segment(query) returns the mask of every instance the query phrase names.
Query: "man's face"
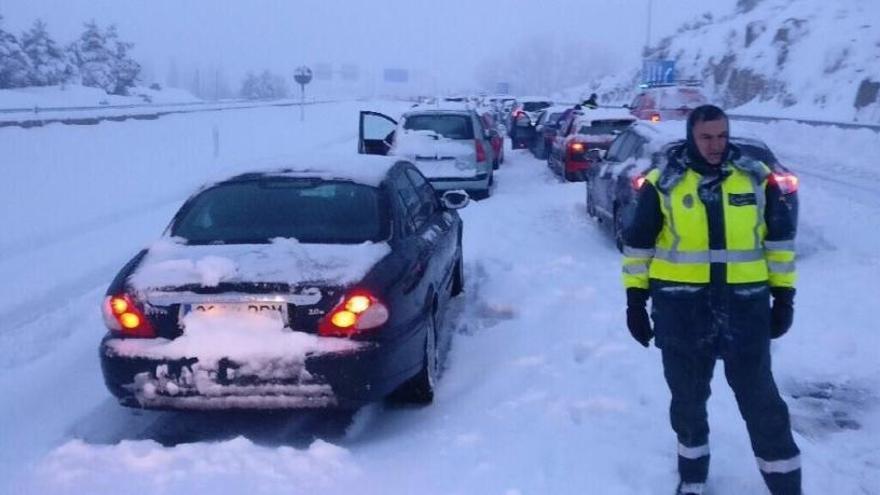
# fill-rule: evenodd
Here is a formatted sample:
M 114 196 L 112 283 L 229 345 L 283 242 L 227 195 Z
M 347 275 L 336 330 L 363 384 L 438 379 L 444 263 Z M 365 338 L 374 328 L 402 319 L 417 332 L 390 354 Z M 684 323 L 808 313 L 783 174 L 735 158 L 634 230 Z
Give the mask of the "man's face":
M 693 134 L 697 148 L 704 159 L 711 165 L 719 165 L 723 160 L 728 141 L 728 120 L 723 118 L 722 119 L 699 122 L 694 125 L 693 130 Z

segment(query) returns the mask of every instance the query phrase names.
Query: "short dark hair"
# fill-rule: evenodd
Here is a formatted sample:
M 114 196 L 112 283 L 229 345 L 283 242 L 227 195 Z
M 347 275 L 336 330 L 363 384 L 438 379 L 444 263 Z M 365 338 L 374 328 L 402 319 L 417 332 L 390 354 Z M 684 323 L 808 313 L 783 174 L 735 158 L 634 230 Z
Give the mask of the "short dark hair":
M 714 105 L 701 105 L 693 110 L 689 116 L 687 124 L 688 129 L 692 129 L 695 124 L 708 121 L 720 120 L 722 119 L 729 120 L 727 114 L 720 108 Z

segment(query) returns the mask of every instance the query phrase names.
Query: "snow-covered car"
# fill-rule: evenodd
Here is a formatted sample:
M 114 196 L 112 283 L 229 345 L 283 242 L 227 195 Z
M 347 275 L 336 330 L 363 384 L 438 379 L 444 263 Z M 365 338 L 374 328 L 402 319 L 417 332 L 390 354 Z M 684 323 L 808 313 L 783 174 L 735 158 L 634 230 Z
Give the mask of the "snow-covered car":
M 410 161 L 416 165 L 439 193 L 450 190 L 466 190 L 474 199 L 483 199 L 490 196 L 494 178 L 493 170 L 496 157 L 491 141 L 493 136 L 490 130 L 485 128 L 479 115 L 468 106 L 447 104 L 440 106 L 415 108 L 403 114 L 398 121 L 382 113 L 367 111 L 360 112 L 358 153 L 396 156 Z
M 102 310 L 108 331 L 99 346 L 105 384 L 124 406 L 166 409 L 256 409 L 351 408 L 389 396 L 405 401 L 428 404 L 451 336 L 443 320 L 449 299 L 462 291 L 462 222 L 456 210 L 469 201 L 464 191 L 450 191 L 440 198 L 415 166 L 399 159 L 354 156 L 327 163 L 239 175 L 204 187 L 187 200 L 176 214 L 161 239 L 129 260 L 109 286 Z
M 582 181 L 588 168 L 594 164 L 598 156 L 594 150 L 607 150 L 614 138 L 637 120 L 624 109 L 602 108 L 600 109 L 580 109 L 572 118 L 565 121 L 567 126 L 554 136 L 548 156 L 548 166 L 556 173 L 566 181 Z
M 669 122 L 662 124 L 651 124 L 640 122 L 631 126 L 616 138 L 604 156 L 597 158 L 598 162 L 587 170 L 585 192 L 586 213 L 608 227 L 607 231 L 613 236 L 618 248 L 622 250 L 622 233 L 626 222 L 633 212 L 638 193 L 643 185 L 648 172 L 662 162 L 671 148 L 683 145 L 684 126 L 682 122 Z M 772 174 L 769 180 L 776 182 L 784 194 L 794 195 L 790 204 L 797 204 L 798 177 L 781 163 L 762 140 L 744 137 L 730 137 L 730 143 L 746 156 L 765 163 L 771 168 Z
M 693 109 L 708 102 L 707 97 L 703 94 L 698 81 L 683 81 L 675 84 L 657 84 L 646 87 L 640 92 L 635 97 L 627 107 L 636 118 L 653 122 L 672 120 L 685 120 Z

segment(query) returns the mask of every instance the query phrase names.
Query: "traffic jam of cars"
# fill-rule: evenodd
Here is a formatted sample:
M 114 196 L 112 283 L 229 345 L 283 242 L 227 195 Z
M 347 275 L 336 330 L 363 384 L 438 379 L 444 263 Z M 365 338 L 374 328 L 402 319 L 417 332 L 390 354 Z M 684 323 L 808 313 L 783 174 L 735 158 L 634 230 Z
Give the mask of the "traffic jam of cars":
M 462 243 L 463 223 L 457 211 L 473 200 L 491 201 L 496 171 L 504 163 L 505 137 L 518 153 L 530 152 L 563 182 L 583 182 L 586 214 L 601 224 L 620 249 L 623 228 L 647 173 L 682 146 L 682 135 L 664 129 L 659 123 L 686 118 L 690 110 L 707 101 L 693 84 L 646 87 L 624 107 L 563 104 L 544 97 L 517 98 L 506 95 L 436 99 L 418 103 L 397 117 L 371 111 L 360 112 L 358 150 L 345 160 L 291 163 L 282 168 L 241 174 L 202 186 L 177 211 L 161 238 L 126 262 L 108 288 L 101 308 L 107 331 L 98 349 L 106 387 L 125 407 L 179 410 L 281 410 L 326 408 L 351 409 L 382 400 L 429 405 L 453 336 L 447 315 L 452 297 L 467 297 Z M 737 151 L 772 168 L 771 178 L 796 195 L 797 179 L 761 140 L 731 137 Z

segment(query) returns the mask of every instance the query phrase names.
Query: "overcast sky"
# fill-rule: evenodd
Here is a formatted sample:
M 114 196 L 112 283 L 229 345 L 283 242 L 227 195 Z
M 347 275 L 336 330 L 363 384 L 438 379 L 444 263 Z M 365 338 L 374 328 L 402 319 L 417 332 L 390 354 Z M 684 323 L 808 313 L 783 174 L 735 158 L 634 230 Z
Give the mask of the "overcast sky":
M 173 58 L 179 67 L 220 65 L 234 82 L 247 71 L 268 68 L 287 74 L 297 65 L 324 62 L 337 66 L 344 63 L 358 64 L 364 74 L 391 66 L 432 73 L 444 88 L 473 86 L 476 65 L 490 57 L 510 56 L 514 46 L 523 40 L 549 36 L 561 43 L 586 43 L 622 69 L 638 63 L 639 51 L 646 41 L 648 0 L 366 0 L 362 1 L 274 0 L 0 0 L 4 28 L 18 34 L 39 17 L 45 20 L 56 39 L 68 43 L 82 31 L 82 22 L 94 18 L 100 25 L 116 24 L 122 38 L 136 43 L 135 56 L 163 83 Z M 710 9 L 717 15 L 731 12 L 737 0 L 653 0 L 652 36 L 654 40 Z

